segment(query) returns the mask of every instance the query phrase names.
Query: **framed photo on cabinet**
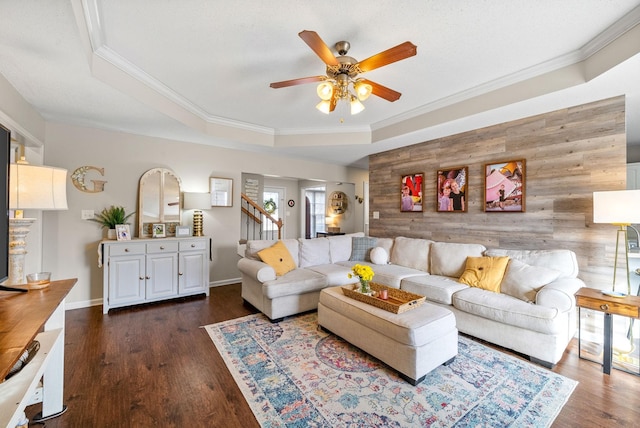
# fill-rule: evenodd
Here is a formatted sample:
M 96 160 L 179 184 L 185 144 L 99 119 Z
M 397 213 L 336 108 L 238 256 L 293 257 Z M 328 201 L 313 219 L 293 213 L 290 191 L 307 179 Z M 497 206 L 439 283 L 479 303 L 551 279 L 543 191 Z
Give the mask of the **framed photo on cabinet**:
M 441 212 L 467 212 L 468 166 L 458 167 L 437 170 L 437 185 L 436 192 L 437 198 L 436 211 Z
M 157 224 L 153 224 L 152 229 L 152 237 L 155 238 L 162 238 L 166 237 L 165 224 L 161 223 Z
M 423 203 L 422 199 L 423 191 L 423 173 L 415 173 L 417 174 L 404 175 L 401 179 L 401 212 L 423 212 Z
M 497 162 L 485 164 L 484 212 L 525 212 L 525 159 Z
M 117 240 L 120 241 L 126 241 L 131 240 L 130 228 L 128 224 L 120 224 L 115 226 Z

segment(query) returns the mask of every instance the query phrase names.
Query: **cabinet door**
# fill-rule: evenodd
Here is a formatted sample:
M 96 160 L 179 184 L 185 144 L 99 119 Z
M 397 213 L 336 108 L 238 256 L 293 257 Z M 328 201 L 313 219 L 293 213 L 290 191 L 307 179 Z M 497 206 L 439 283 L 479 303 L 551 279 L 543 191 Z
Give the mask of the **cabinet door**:
M 205 292 L 208 284 L 206 280 L 205 269 L 208 269 L 207 258 L 206 252 L 187 252 L 183 253 L 180 253 L 179 268 L 179 295 L 192 294 Z
M 168 254 L 147 255 L 146 268 L 146 296 L 147 300 L 153 300 L 177 296 L 178 260 L 177 253 L 166 253 Z
M 145 255 L 134 255 L 123 257 L 113 257 L 109 260 L 109 264 L 108 268 L 109 272 L 109 306 L 118 306 L 136 303 L 144 301 L 145 297 L 145 280 L 144 276 L 145 268 Z

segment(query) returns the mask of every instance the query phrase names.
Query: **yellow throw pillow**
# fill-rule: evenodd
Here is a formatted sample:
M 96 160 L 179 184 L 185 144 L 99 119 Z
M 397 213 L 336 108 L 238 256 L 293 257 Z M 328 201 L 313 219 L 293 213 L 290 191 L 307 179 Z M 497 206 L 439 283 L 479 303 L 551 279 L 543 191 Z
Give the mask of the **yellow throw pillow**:
M 296 265 L 294 260 L 286 246 L 281 240 L 272 246 L 258 252 L 258 255 L 262 261 L 274 268 L 276 276 L 281 276 L 296 268 Z
M 499 293 L 500 291 L 500 285 L 504 276 L 509 261 L 509 257 L 506 256 L 502 257 L 468 257 L 466 261 L 466 266 L 462 276 L 459 278 L 459 282 L 472 286 Z

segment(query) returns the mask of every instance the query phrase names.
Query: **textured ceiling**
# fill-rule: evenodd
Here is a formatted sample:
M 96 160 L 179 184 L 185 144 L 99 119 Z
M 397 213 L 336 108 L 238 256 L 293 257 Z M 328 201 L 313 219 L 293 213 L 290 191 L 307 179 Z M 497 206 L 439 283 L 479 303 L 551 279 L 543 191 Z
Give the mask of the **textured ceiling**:
M 46 120 L 188 141 L 366 167 L 366 155 L 383 150 L 614 95 L 627 94 L 629 142 L 640 144 L 640 41 L 640 1 L 623 0 L 459 1 L 313 1 L 290 0 L 273 2 L 190 0 L 86 0 L 0 1 L 0 72 Z M 330 47 L 342 39 L 351 42 L 350 56 L 360 60 L 408 40 L 418 46 L 418 55 L 364 74 L 366 78 L 403 93 L 394 104 L 373 96 L 364 102 L 367 110 L 353 117 L 340 102 L 334 114 L 324 115 L 313 108 L 318 101 L 313 84 L 272 90 L 270 82 L 324 74 L 324 64 L 297 35 L 302 30 L 315 30 Z

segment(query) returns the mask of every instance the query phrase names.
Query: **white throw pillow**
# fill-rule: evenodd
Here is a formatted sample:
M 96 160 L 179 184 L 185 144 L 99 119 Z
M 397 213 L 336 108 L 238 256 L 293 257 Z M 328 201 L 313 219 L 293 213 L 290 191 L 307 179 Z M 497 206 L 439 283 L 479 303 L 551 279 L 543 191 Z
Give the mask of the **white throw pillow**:
M 539 289 L 559 278 L 563 274 L 560 271 L 539 266 L 529 265 L 520 261 L 515 259 L 511 259 L 508 265 L 502 282 L 500 288 L 500 292 L 527 302 L 535 302 L 536 295 Z
M 371 250 L 370 255 L 371 262 L 377 265 L 383 265 L 388 263 L 389 257 L 387 252 L 384 248 L 380 247 L 376 247 Z

